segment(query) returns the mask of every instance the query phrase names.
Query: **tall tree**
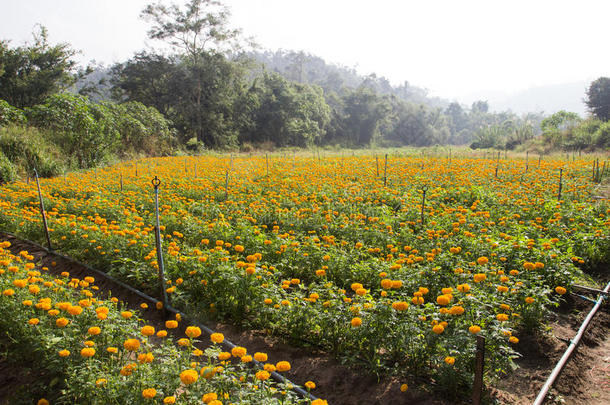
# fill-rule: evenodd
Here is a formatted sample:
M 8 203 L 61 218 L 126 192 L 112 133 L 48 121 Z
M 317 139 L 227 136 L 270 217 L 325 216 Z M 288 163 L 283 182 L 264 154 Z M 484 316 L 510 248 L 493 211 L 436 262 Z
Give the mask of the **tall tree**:
M 71 58 L 77 53 L 66 43 L 50 45 L 48 41 L 48 33 L 45 27 L 40 26 L 38 32 L 33 33 L 34 43 L 10 49 L 8 41 L 0 41 L 0 99 L 4 99 L 14 106 L 22 108 L 41 103 L 50 95 L 68 86 L 74 82 L 73 70 L 76 64 Z
M 240 30 L 229 28 L 230 11 L 218 0 L 189 0 L 182 9 L 177 3 L 167 6 L 160 3 L 150 4 L 142 11 L 141 16 L 152 25 L 147 34 L 150 38 L 164 41 L 176 49 L 181 51 L 192 57 L 196 58 L 204 52 L 213 50 L 219 52 L 223 52 L 239 46 Z
M 601 120 L 606 121 L 610 120 L 610 78 L 606 77 L 601 77 L 592 82 L 587 92 L 586 104 L 590 111 Z

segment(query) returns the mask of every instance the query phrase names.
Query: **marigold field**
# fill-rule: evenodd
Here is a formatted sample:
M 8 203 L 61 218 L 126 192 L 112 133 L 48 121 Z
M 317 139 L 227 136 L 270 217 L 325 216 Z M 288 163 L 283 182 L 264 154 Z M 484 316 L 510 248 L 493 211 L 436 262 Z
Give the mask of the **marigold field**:
M 53 245 L 58 250 L 104 271 L 159 298 L 154 231 L 154 195 L 151 180 L 156 175 L 161 181 L 159 194 L 167 291 L 172 305 L 203 321 L 214 318 L 288 338 L 294 344 L 313 345 L 378 375 L 393 374 L 408 382 L 435 379 L 439 388 L 455 395 L 468 389 L 473 379 L 476 334 L 486 337 L 486 378 L 492 380 L 511 370 L 520 334 L 542 329 L 546 313 L 559 302 L 575 281 L 589 277 L 582 271 L 608 262 L 610 247 L 609 206 L 591 177 L 592 160 L 539 159 L 427 156 L 402 151 L 389 154 L 385 182 L 383 155 L 327 156 L 306 155 L 229 155 L 144 159 L 40 181 Z M 0 229 L 46 244 L 35 183 L 21 181 L 0 187 Z M 3 268 L 2 280 L 15 276 Z M 561 168 L 561 200 L 557 200 Z

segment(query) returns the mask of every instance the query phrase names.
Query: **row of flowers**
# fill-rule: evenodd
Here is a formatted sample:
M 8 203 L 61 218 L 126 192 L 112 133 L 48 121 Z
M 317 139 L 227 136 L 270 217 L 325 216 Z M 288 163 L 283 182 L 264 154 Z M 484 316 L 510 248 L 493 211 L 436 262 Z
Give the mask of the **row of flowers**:
M 267 354 L 260 352 L 249 354 L 246 348 L 236 347 L 229 352 L 222 350 L 223 335 L 217 332 L 206 338 L 199 327 L 187 326 L 180 338 L 180 317 L 166 321 L 162 330 L 144 322 L 136 311 L 126 309 L 117 298 L 103 299 L 97 296 L 93 277 L 77 279 L 64 272 L 56 278 L 47 267 L 37 268 L 33 257 L 26 250 L 15 256 L 9 251 L 10 242 L 0 242 L 0 310 L 7 315 L 0 320 L 0 328 L 6 337 L 9 359 L 23 365 L 35 361 L 36 369 L 44 369 L 54 382 L 48 388 L 47 381 L 41 381 L 28 389 L 28 395 L 38 395 L 38 403 L 119 404 L 149 404 L 153 403 L 174 404 L 300 404 L 324 404 L 323 400 L 309 401 L 296 396 L 289 385 L 277 383 L 270 378 L 273 371 L 282 373 L 291 370 L 290 362 L 269 363 Z M 263 370 L 252 366 L 253 359 L 263 363 Z M 306 389 L 315 389 L 315 383 L 308 381 Z

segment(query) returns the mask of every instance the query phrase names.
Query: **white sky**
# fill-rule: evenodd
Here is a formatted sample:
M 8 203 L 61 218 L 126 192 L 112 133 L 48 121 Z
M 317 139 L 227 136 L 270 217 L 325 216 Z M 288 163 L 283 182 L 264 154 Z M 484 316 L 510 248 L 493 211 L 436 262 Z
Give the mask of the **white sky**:
M 263 48 L 301 50 L 320 56 L 329 62 L 356 68 L 362 74 L 374 73 L 386 77 L 395 85 L 407 80 L 412 84 L 429 89 L 432 95 L 461 100 L 473 94 L 492 90 L 512 92 L 530 87 L 587 80 L 610 75 L 610 55 L 608 51 L 610 4 L 609 0 L 375 0 L 225 0 L 232 10 L 234 27 L 241 27 L 246 35 L 253 36 Z M 34 24 L 40 23 L 48 28 L 51 42 L 69 42 L 75 49 L 83 50 L 82 61 L 96 60 L 108 64 L 128 59 L 133 53 L 155 43 L 146 39 L 146 23 L 138 18 L 140 11 L 151 0 L 0 0 L 0 39 L 10 39 L 15 46 L 30 38 Z

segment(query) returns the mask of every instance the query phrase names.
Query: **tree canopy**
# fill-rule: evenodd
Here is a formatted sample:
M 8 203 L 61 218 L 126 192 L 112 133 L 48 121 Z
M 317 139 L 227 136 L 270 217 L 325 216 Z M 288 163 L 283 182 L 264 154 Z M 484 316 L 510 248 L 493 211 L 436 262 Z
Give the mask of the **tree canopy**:
M 592 82 L 586 93 L 586 104 L 590 111 L 592 113 L 601 120 L 606 121 L 610 120 L 610 78 L 606 77 L 601 77 Z
M 72 59 L 76 52 L 67 44 L 50 45 L 48 41 L 48 34 L 46 28 L 40 26 L 38 32 L 33 33 L 33 43 L 10 49 L 8 41 L 0 41 L 0 99 L 4 99 L 13 106 L 21 108 L 41 103 L 48 96 L 59 91 L 73 83 L 74 79 L 73 71 L 76 64 Z

